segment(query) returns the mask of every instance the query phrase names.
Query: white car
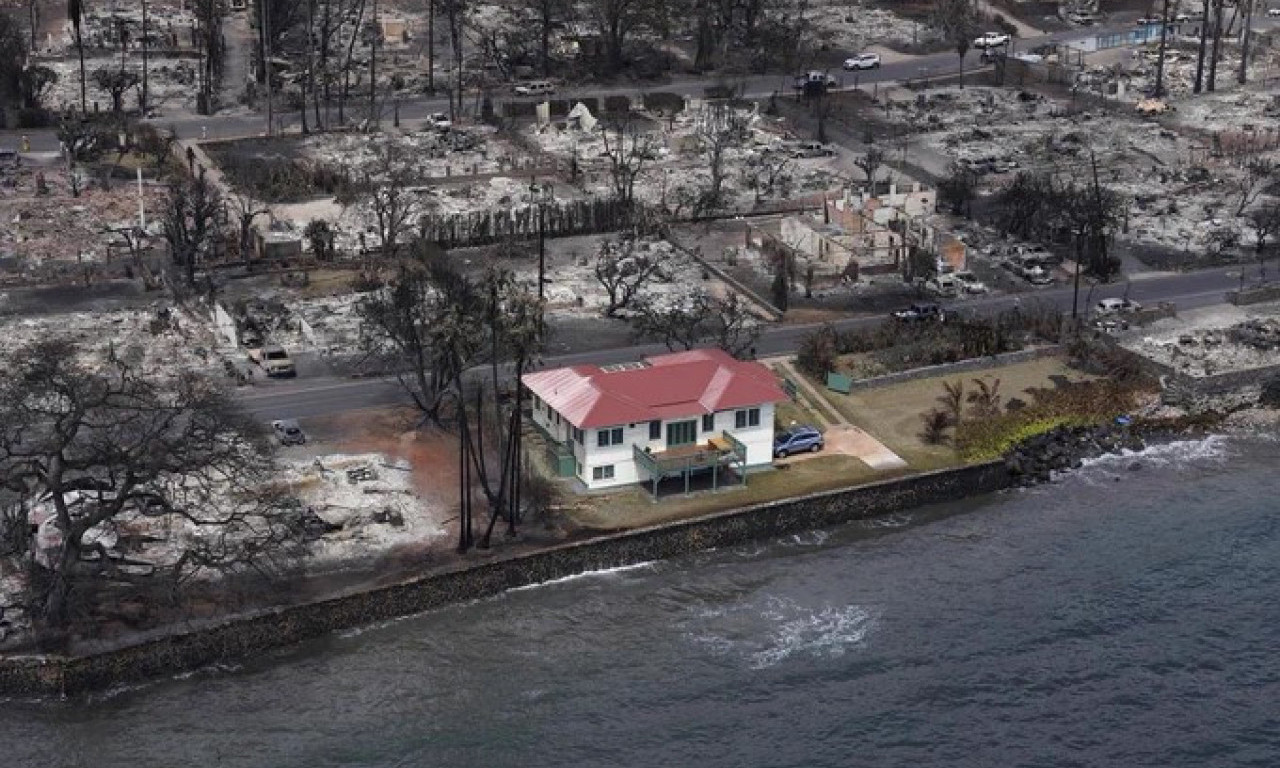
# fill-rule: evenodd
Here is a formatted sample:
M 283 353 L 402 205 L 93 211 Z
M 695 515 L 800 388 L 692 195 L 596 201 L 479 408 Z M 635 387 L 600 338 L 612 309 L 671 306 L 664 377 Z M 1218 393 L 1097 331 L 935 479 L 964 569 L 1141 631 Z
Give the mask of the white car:
M 426 120 L 428 127 L 438 130 L 449 130 L 452 126 L 452 120 L 444 113 L 432 113 L 427 116 Z
M 1276 17 L 1280 17 L 1280 7 L 1272 8 L 1267 11 L 1268 16 Z
M 961 271 L 953 274 L 952 277 L 956 283 L 960 285 L 966 293 L 971 293 L 976 294 L 989 292 L 989 288 L 982 282 L 971 271 Z
M 881 58 L 879 54 L 871 53 L 863 53 L 856 56 L 846 59 L 843 64 L 843 68 L 850 71 L 857 70 L 878 69 L 881 65 Z
M 1112 298 L 1107 298 L 1099 301 L 1096 308 L 1097 315 L 1111 315 L 1125 313 L 1133 313 L 1141 310 L 1141 305 L 1134 301 L 1128 299 Z
M 985 49 L 1007 45 L 1011 40 L 1010 35 L 1004 33 L 992 32 L 988 32 L 974 40 L 973 47 L 980 49 Z
M 548 81 L 532 81 L 515 86 L 514 93 L 519 96 L 524 96 L 547 95 L 555 93 L 556 88 L 554 84 Z

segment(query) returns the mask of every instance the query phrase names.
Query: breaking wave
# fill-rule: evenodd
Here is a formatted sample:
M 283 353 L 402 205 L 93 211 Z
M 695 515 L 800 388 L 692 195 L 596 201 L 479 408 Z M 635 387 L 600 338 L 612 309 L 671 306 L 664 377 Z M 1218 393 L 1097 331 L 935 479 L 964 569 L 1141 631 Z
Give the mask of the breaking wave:
M 1155 443 L 1139 451 L 1125 450 L 1118 454 L 1111 454 L 1084 460 L 1082 464 L 1082 470 L 1096 468 L 1115 469 L 1127 466 L 1136 459 L 1153 466 L 1166 466 L 1224 460 L 1233 455 L 1230 445 L 1230 439 L 1227 435 L 1214 434 L 1198 439 L 1180 440 L 1163 443 Z
M 690 633 L 694 641 L 721 654 L 744 659 L 751 668 L 759 670 L 775 666 L 794 656 L 834 658 L 861 644 L 877 621 L 868 610 L 858 605 L 808 607 L 783 598 L 769 597 L 763 606 L 748 604 L 695 611 L 700 630 Z
M 591 570 L 533 584 L 512 588 L 507 592 L 525 591 L 589 578 L 606 577 L 636 570 L 645 570 L 652 569 L 657 565 L 657 561 L 647 561 L 638 563 L 610 568 Z

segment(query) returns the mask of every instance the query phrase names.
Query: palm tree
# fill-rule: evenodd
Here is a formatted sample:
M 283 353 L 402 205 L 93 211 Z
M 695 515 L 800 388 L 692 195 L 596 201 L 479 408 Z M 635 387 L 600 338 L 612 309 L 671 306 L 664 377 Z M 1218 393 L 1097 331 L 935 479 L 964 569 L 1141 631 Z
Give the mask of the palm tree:
M 943 382 L 944 394 L 937 399 L 943 407 L 944 411 L 950 418 L 952 424 L 957 426 L 961 423 L 963 415 L 963 404 L 966 400 L 963 380 L 957 380 L 953 382 Z
M 988 419 L 999 415 L 1001 406 L 1001 396 L 999 391 L 1001 381 L 998 377 L 989 382 L 985 379 L 975 378 L 973 382 L 977 389 L 970 392 L 966 398 L 968 402 L 974 406 L 975 415 L 981 419 Z
M 68 18 L 72 24 L 79 59 L 81 106 L 82 113 L 87 114 L 87 104 L 86 75 L 81 25 L 83 15 L 82 0 L 67 0 L 67 12 Z

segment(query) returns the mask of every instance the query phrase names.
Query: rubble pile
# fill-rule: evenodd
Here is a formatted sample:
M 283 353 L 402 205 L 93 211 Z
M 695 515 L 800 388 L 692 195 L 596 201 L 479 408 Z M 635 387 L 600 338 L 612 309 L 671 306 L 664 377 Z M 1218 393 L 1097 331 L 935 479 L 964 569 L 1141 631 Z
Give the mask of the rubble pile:
M 358 349 L 360 341 L 360 320 L 355 310 L 363 294 L 349 293 L 320 297 L 304 297 L 283 290 L 262 293 L 252 299 L 237 303 L 230 309 L 240 328 L 252 330 L 261 338 L 266 338 L 291 350 L 311 350 L 329 354 L 353 353 Z
M 311 565 L 327 569 L 368 563 L 371 557 L 388 554 L 394 547 L 424 544 L 446 535 L 443 526 L 448 509 L 421 496 L 413 485 L 413 468 L 407 460 L 390 458 L 380 453 L 322 455 L 309 460 L 285 460 L 278 480 L 297 501 L 299 534 L 307 541 Z
M 195 109 L 197 75 L 194 60 L 153 54 L 148 56 L 148 109 L 172 108 Z M 57 110 L 78 109 L 80 104 L 79 62 L 74 57 L 42 60 L 36 62 L 52 69 L 58 76 L 57 82 L 50 86 L 45 101 L 46 105 Z M 101 68 L 114 73 L 121 69 L 121 56 L 108 54 L 100 56 L 86 56 L 85 63 L 87 104 L 91 112 L 96 104 L 99 111 L 108 112 L 113 108 L 110 92 L 99 87 L 93 73 Z M 139 83 L 124 94 L 122 106 L 127 110 L 137 109 L 142 88 Z M 140 52 L 130 51 L 123 68 L 141 77 L 142 68 Z
M 791 5 L 795 10 L 804 12 L 816 42 L 825 47 L 854 54 L 872 43 L 899 47 L 928 42 L 941 38 L 941 32 L 930 26 L 914 22 L 865 0 L 819 0 L 812 2 L 793 1 Z
M 1092 154 L 1096 156 L 1102 182 L 1131 200 L 1125 240 L 1187 252 L 1205 252 L 1224 229 L 1230 231 L 1241 246 L 1253 243 L 1254 233 L 1245 217 L 1235 215 L 1241 198 L 1240 183 L 1247 176 L 1246 159 L 1215 151 L 1214 143 L 1191 131 L 1184 132 L 1128 114 L 1112 112 L 1067 114 L 1061 107 L 1039 97 L 972 87 L 960 92 L 952 90 L 922 98 L 913 117 L 933 127 L 923 140 L 926 147 L 981 172 L 981 185 L 988 191 L 999 188 L 1014 172 L 1039 171 L 1088 183 Z M 1273 149 L 1255 156 L 1280 159 L 1280 151 Z
M 761 114 L 757 104 L 749 109 L 730 108 L 739 113 L 735 118 L 745 124 L 746 140 L 731 142 L 724 151 L 721 209 L 749 211 L 759 202 L 828 192 L 844 185 L 836 157 L 794 158 L 790 135 L 778 120 Z M 635 121 L 642 122 L 651 148 L 636 180 L 635 195 L 639 200 L 685 215 L 711 185 L 711 171 L 699 131 L 719 108 L 691 100 L 685 109 L 669 116 L 637 109 Z M 605 197 L 614 191 L 609 147 L 617 151 L 616 129 L 601 124 L 585 130 L 576 120 L 543 126 L 531 125 L 524 134 L 538 148 L 559 160 L 560 166 L 575 169 L 585 193 Z M 605 130 L 610 131 L 606 148 Z
M 123 181 L 115 181 L 105 190 L 100 182 L 90 183 L 82 177 L 80 197 L 73 196 L 67 170 L 62 166 L 40 167 L 25 165 L 0 169 L 0 261 L 6 262 L 0 269 L 0 282 L 41 281 L 61 278 L 82 279 L 85 275 L 100 272 L 109 262 L 123 260 L 129 256 L 128 243 L 120 233 L 138 226 L 139 203 L 137 185 Z M 157 212 L 162 209 L 165 193 L 149 183 L 143 187 L 143 201 L 147 211 Z M 163 239 L 159 221 L 153 219 L 148 222 L 148 236 L 143 245 L 159 245 Z
M 1227 327 L 1185 329 L 1156 336 L 1147 336 L 1127 345 L 1141 354 L 1191 376 L 1208 376 L 1280 364 L 1280 317 L 1255 318 Z
M 1151 43 L 1134 51 L 1131 60 L 1109 67 L 1096 66 L 1088 68 L 1077 77 L 1076 86 L 1082 90 L 1122 101 L 1135 102 L 1154 92 L 1158 63 L 1158 44 Z M 1164 89 L 1166 98 L 1177 100 L 1193 94 L 1198 55 L 1198 38 L 1172 37 L 1165 54 Z M 1223 47 L 1218 64 L 1218 82 L 1224 85 L 1233 83 L 1241 62 L 1239 46 L 1228 45 Z M 1280 63 L 1280 57 L 1273 51 L 1255 47 L 1251 57 L 1251 68 L 1257 73 L 1268 71 Z
M 549 313 L 575 315 L 598 316 L 607 304 L 607 295 L 595 276 L 596 252 L 589 244 L 581 250 L 575 250 L 570 263 L 558 266 L 548 274 L 545 292 Z M 713 282 L 693 259 L 667 242 L 660 240 L 647 240 L 637 244 L 635 252 L 661 262 L 663 266 L 663 279 L 649 282 L 640 292 L 643 297 L 660 307 L 687 295 L 691 288 L 698 286 L 710 288 Z M 537 264 L 531 263 L 516 270 L 516 278 L 535 286 L 537 282 Z M 600 238 L 588 238 L 586 243 L 598 243 Z
M 145 308 L 99 312 L 75 312 L 36 316 L 0 316 L 0 356 L 7 356 L 29 344 L 55 337 L 65 337 L 76 343 L 82 354 L 84 364 L 96 367 L 106 365 L 112 356 L 140 362 L 145 370 L 162 379 L 173 378 L 188 370 L 200 371 L 213 376 L 222 376 L 230 360 L 220 350 L 222 343 L 204 317 L 158 301 Z

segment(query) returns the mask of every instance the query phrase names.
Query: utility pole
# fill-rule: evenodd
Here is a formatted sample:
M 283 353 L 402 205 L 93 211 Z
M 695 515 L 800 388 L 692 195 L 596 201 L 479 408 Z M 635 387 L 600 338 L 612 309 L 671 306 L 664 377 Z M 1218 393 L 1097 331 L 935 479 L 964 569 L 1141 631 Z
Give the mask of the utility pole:
M 1204 65 L 1206 54 L 1210 5 L 1210 0 L 1203 0 L 1199 31 L 1199 41 L 1196 70 L 1193 93 L 1198 94 L 1202 92 L 1203 83 Z
M 270 26 L 269 22 L 270 6 L 270 0 L 258 0 L 261 11 L 262 35 L 262 53 L 267 101 L 267 111 L 266 134 L 269 137 L 273 135 L 273 124 L 274 116 L 273 107 L 270 53 Z
M 434 28 L 436 5 L 436 0 L 427 0 L 428 12 L 427 53 L 427 87 L 428 93 L 434 95 L 434 62 L 435 58 L 434 35 Z
M 1163 83 L 1166 55 L 1167 39 L 1169 19 L 1169 0 L 1164 0 L 1161 21 L 1161 32 L 1158 53 L 1156 80 L 1154 90 L 1154 96 L 1157 100 L 1162 97 L 1164 92 Z
M 373 0 L 373 6 L 372 10 L 373 24 L 372 36 L 370 42 L 370 66 L 369 125 L 377 125 L 379 120 L 376 105 L 377 89 L 376 78 L 377 44 L 382 33 L 378 19 L 378 7 L 377 0 Z
M 1216 74 L 1221 52 L 1222 20 L 1224 9 L 1224 0 L 1215 0 L 1215 10 L 1212 45 L 1209 64 L 1208 80 L 1206 90 L 1213 93 L 1216 88 Z
M 1237 78 L 1238 83 L 1243 84 L 1247 82 L 1248 63 L 1252 33 L 1253 16 L 1255 8 L 1255 0 L 1245 0 L 1244 16 L 1241 46 L 1241 58 L 1240 67 Z
M 148 62 L 149 40 L 147 6 L 146 0 L 141 0 L 142 48 L 142 73 L 140 105 L 144 120 L 147 114 L 148 96 Z

